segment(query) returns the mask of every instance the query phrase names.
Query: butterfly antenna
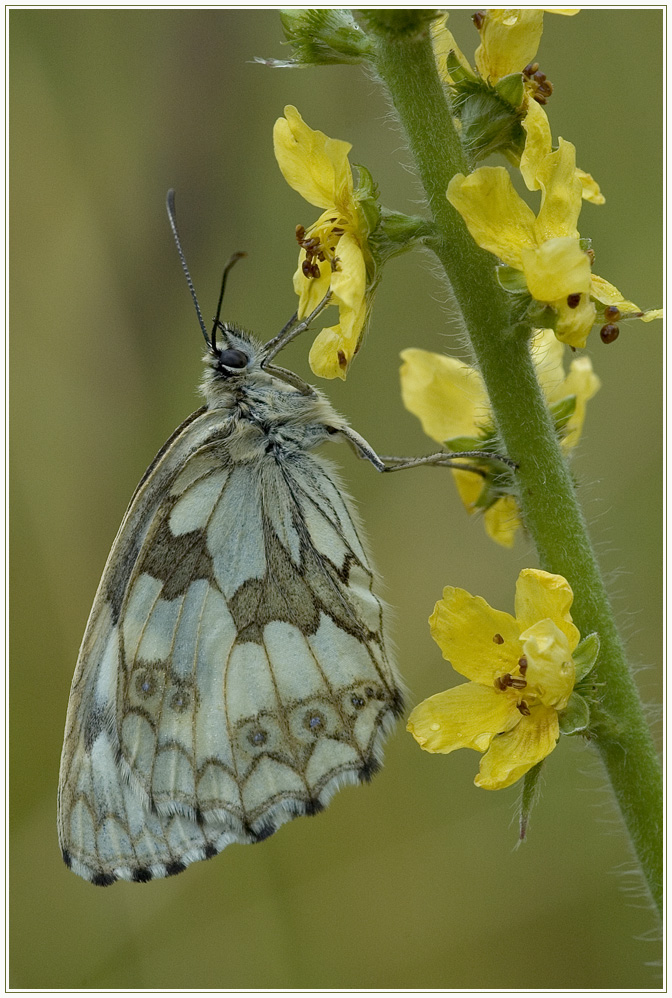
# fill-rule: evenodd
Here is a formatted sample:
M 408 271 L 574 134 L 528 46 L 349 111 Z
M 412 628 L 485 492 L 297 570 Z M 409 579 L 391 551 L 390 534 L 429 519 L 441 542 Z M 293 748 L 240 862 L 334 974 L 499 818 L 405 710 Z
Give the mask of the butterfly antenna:
M 182 248 L 176 222 L 175 203 L 175 191 L 171 188 L 167 194 L 166 205 L 169 220 L 182 266 L 196 310 L 199 322 L 205 341 L 209 348 L 214 350 L 214 330 L 213 333 L 213 343 L 211 344 L 199 304 L 191 277 Z M 220 307 L 223 294 L 223 288 L 220 297 Z
M 211 348 L 214 354 L 216 347 L 216 331 L 220 324 L 220 317 L 227 277 L 229 272 L 238 260 L 246 256 L 245 252 L 238 252 L 233 254 L 225 266 L 222 278 L 220 291 L 215 318 L 214 318 L 210 344 Z

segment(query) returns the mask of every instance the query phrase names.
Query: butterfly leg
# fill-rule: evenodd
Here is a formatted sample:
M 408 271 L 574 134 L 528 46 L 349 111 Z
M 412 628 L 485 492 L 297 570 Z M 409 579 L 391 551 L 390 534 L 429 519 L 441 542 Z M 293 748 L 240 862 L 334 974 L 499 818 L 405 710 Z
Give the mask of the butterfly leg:
M 278 335 L 266 343 L 263 348 L 264 359 L 261 366 L 273 373 L 277 370 L 282 370 L 268 367 L 269 362 L 292 340 L 307 329 L 311 323 L 329 304 L 331 297 L 330 289 L 313 311 L 302 320 L 298 322 L 298 312 L 294 314 Z
M 487 473 L 481 468 L 463 463 L 464 459 L 499 461 L 515 471 L 517 465 L 511 459 L 485 451 L 441 452 L 421 457 L 407 458 L 392 456 L 379 456 L 363 437 L 349 427 L 339 427 L 338 431 L 348 442 L 360 457 L 369 461 L 379 472 L 391 472 L 425 465 L 432 466 L 441 466 L 472 472 L 486 478 Z

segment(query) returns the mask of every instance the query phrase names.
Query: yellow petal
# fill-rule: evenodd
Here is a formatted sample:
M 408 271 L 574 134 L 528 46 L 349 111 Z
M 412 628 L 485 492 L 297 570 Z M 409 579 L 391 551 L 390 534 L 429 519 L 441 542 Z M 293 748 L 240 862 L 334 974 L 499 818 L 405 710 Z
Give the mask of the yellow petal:
M 532 61 L 537 51 L 543 30 L 543 11 L 539 9 L 488 9 L 481 30 L 481 43 L 475 53 L 476 65 L 481 76 L 485 79 L 494 82 L 512 73 L 519 73 Z
M 596 320 L 596 310 L 594 304 L 586 294 L 582 294 L 579 305 L 573 309 L 569 307 L 565 298 L 551 303 L 557 314 L 555 333 L 559 340 L 575 348 L 584 348 L 589 334 Z
M 560 137 L 558 149 L 548 155 L 539 163 L 536 174 L 536 179 L 542 190 L 542 201 L 535 227 L 536 243 L 540 244 L 546 240 L 558 237 L 571 237 L 578 239 L 577 225 L 582 205 L 582 185 L 576 174 L 575 147 Z
M 484 520 L 486 532 L 491 539 L 502 546 L 509 548 L 513 546 L 517 530 L 522 526 L 516 501 L 513 496 L 507 495 L 499 499 L 489 508 L 485 511 Z
M 352 147 L 350 143 L 330 138 L 322 132 L 310 129 L 294 106 L 285 106 L 285 118 L 280 118 L 275 122 L 273 134 L 275 155 L 279 166 L 288 184 L 312 204 L 321 208 L 327 208 L 351 197 L 353 189 L 352 175 L 348 159 L 348 155 Z
M 551 708 L 537 706 L 532 708 L 529 716 L 521 716 L 521 720 L 511 731 L 497 736 L 492 742 L 487 752 L 481 760 L 480 771 L 474 782 L 483 789 L 502 789 L 513 784 L 529 770 L 553 751 L 559 736 L 559 728 L 557 712 Z
M 604 204 L 606 199 L 600 190 L 600 187 L 590 174 L 578 168 L 576 168 L 576 174 L 581 184 L 582 190 L 582 199 L 596 205 L 600 205 Z
M 537 174 L 541 163 L 552 150 L 552 136 L 547 116 L 544 108 L 529 96 L 527 102 L 527 112 L 522 122 L 523 127 L 526 133 L 526 142 L 520 161 L 519 167 L 527 188 L 532 191 L 540 189 L 540 184 L 537 178 Z
M 564 348 L 551 329 L 544 329 L 536 332 L 530 344 L 531 355 L 536 369 L 539 382 L 549 402 L 565 397 L 569 392 L 558 391 L 565 378 L 565 373 L 563 365 Z
M 357 309 L 352 309 L 342 306 L 339 311 L 340 320 L 337 325 L 323 329 L 316 338 L 309 353 L 309 363 L 312 370 L 317 376 L 327 379 L 339 378 L 345 381 L 349 367 L 363 334 L 367 311 L 365 302 Z
M 424 432 L 439 443 L 454 437 L 475 435 L 478 430 L 478 425 L 491 419 L 485 390 L 480 373 L 457 359 L 418 349 L 410 348 L 401 352 L 402 363 L 400 371 L 402 399 L 407 410 L 419 418 Z M 472 479 L 478 476 L 470 475 Z
M 509 614 L 491 608 L 484 599 L 454 587 L 446 587 L 443 592 L 443 599 L 437 602 L 429 620 L 431 634 L 441 649 L 444 658 L 450 661 L 455 670 L 469 679 L 490 687 L 497 677 L 514 670 L 521 653 L 518 624 Z
M 590 291 L 591 296 L 605 306 L 613 306 L 619 309 L 620 312 L 624 314 L 642 311 L 635 303 L 625 299 L 619 290 L 604 279 L 596 275 L 592 275 Z
M 314 342 L 309 353 L 309 364 L 313 373 L 320 377 L 327 379 L 339 378 L 345 381 L 350 360 L 343 349 L 343 339 L 341 335 L 340 324 L 324 329 L 319 333 Z
M 577 445 L 580 438 L 584 421 L 587 401 L 595 395 L 601 386 L 600 378 L 593 372 L 591 360 L 588 356 L 582 356 L 574 359 L 570 365 L 570 371 L 562 387 L 562 392 L 557 398 L 573 395 L 575 399 L 575 409 L 566 425 L 562 441 L 563 448 L 566 452 L 572 449 Z M 549 402 L 554 399 L 549 397 Z
M 564 237 L 548 239 L 538 247 L 523 248 L 521 252 L 523 270 L 528 288 L 532 297 L 541 302 L 549 303 L 564 299 L 573 294 L 587 293 L 590 286 L 591 272 L 590 261 L 586 253 L 581 249 L 578 239 Z
M 332 273 L 331 282 L 331 288 L 336 302 L 352 309 L 360 309 L 364 300 L 366 285 L 366 267 L 360 246 L 355 237 L 352 233 L 346 232 L 339 240 L 336 248 L 337 270 Z
M 574 651 L 580 639 L 580 633 L 572 621 L 570 610 L 573 600 L 573 592 L 567 580 L 563 576 L 551 574 L 539 569 L 523 569 L 519 575 L 516 586 L 515 607 L 516 621 L 521 630 L 526 630 L 541 620 L 548 618 L 564 633 L 568 640 L 570 652 Z
M 521 249 L 536 245 L 535 227 L 536 223 L 534 213 L 515 191 L 508 171 L 503 167 L 481 167 L 468 176 L 458 174 L 453 177 L 448 187 L 447 196 L 449 201 L 460 213 L 477 244 L 497 256 L 510 266 L 522 271 Z
M 519 721 L 521 715 L 517 709 L 515 698 L 499 693 L 492 687 L 481 686 L 475 683 L 467 683 L 430 697 L 414 708 L 409 717 L 407 728 L 422 748 L 428 752 L 446 754 L 460 748 L 470 748 L 482 752 L 487 749 L 495 735 L 508 730 Z
M 534 694 L 545 706 L 560 710 L 566 707 L 575 684 L 575 669 L 567 637 L 550 619 L 539 621 L 522 633 L 520 638 L 523 644 L 523 655 L 527 661 L 525 676 L 530 694 Z
M 574 411 L 565 426 L 562 441 L 563 449 L 567 452 L 577 445 L 582 431 L 587 401 L 595 395 L 601 385 L 600 380 L 593 371 L 590 357 L 584 356 L 575 358 L 571 361 L 569 374 L 565 376 L 563 364 L 564 347 L 551 329 L 538 331 L 531 343 L 531 351 L 541 386 L 550 405 L 569 396 L 574 396 L 575 402 Z
M 458 492 L 460 498 L 466 510 L 470 515 L 476 512 L 475 505 L 481 494 L 484 485 L 484 481 L 479 475 L 472 472 L 461 471 L 453 469 L 452 473 Z

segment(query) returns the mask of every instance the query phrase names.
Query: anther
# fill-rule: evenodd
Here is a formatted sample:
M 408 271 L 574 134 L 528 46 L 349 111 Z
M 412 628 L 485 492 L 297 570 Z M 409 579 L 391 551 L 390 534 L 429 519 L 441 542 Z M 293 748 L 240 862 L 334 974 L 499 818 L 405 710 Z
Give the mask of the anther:
M 581 299 L 581 292 L 571 294 L 567 296 L 567 304 L 570 309 L 576 309 L 580 303 Z
M 524 656 L 519 659 L 518 664 L 519 669 L 522 676 L 524 677 L 526 673 L 528 666 L 528 660 Z
M 609 323 L 613 323 L 617 322 L 621 319 L 622 315 L 620 311 L 617 307 L 613 305 L 608 305 L 604 310 L 604 316 L 605 320 Z
M 600 336 L 603 342 L 607 344 L 614 342 L 618 337 L 620 333 L 619 326 L 609 323 L 600 328 Z
M 529 716 L 531 713 L 530 709 L 527 704 L 523 699 L 521 702 L 517 704 L 517 708 L 523 716 Z
M 494 679 L 494 685 L 496 689 L 503 691 L 509 688 L 518 689 L 522 689 L 526 687 L 527 683 L 525 679 L 521 677 L 512 676 L 511 674 L 507 673 Z
M 499 645 L 503 644 L 504 642 L 504 638 L 498 633 L 496 633 L 493 637 L 493 642 Z

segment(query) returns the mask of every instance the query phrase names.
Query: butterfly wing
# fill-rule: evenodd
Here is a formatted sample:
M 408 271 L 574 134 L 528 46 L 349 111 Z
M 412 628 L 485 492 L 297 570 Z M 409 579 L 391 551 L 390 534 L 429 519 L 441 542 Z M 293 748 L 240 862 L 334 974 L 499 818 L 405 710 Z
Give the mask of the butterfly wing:
M 304 451 L 252 461 L 232 459 L 229 422 L 207 410 L 196 414 L 170 439 L 139 486 L 110 555 L 84 639 L 71 696 L 59 791 L 59 829 L 64 856 L 74 871 L 100 885 L 119 879 L 146 880 L 179 872 L 192 861 L 212 856 L 233 841 L 258 842 L 294 816 L 320 811 L 340 785 L 368 779 L 380 763 L 383 735 L 402 706 L 398 679 L 385 653 L 381 603 L 373 592 L 373 575 L 354 520 L 330 467 Z

